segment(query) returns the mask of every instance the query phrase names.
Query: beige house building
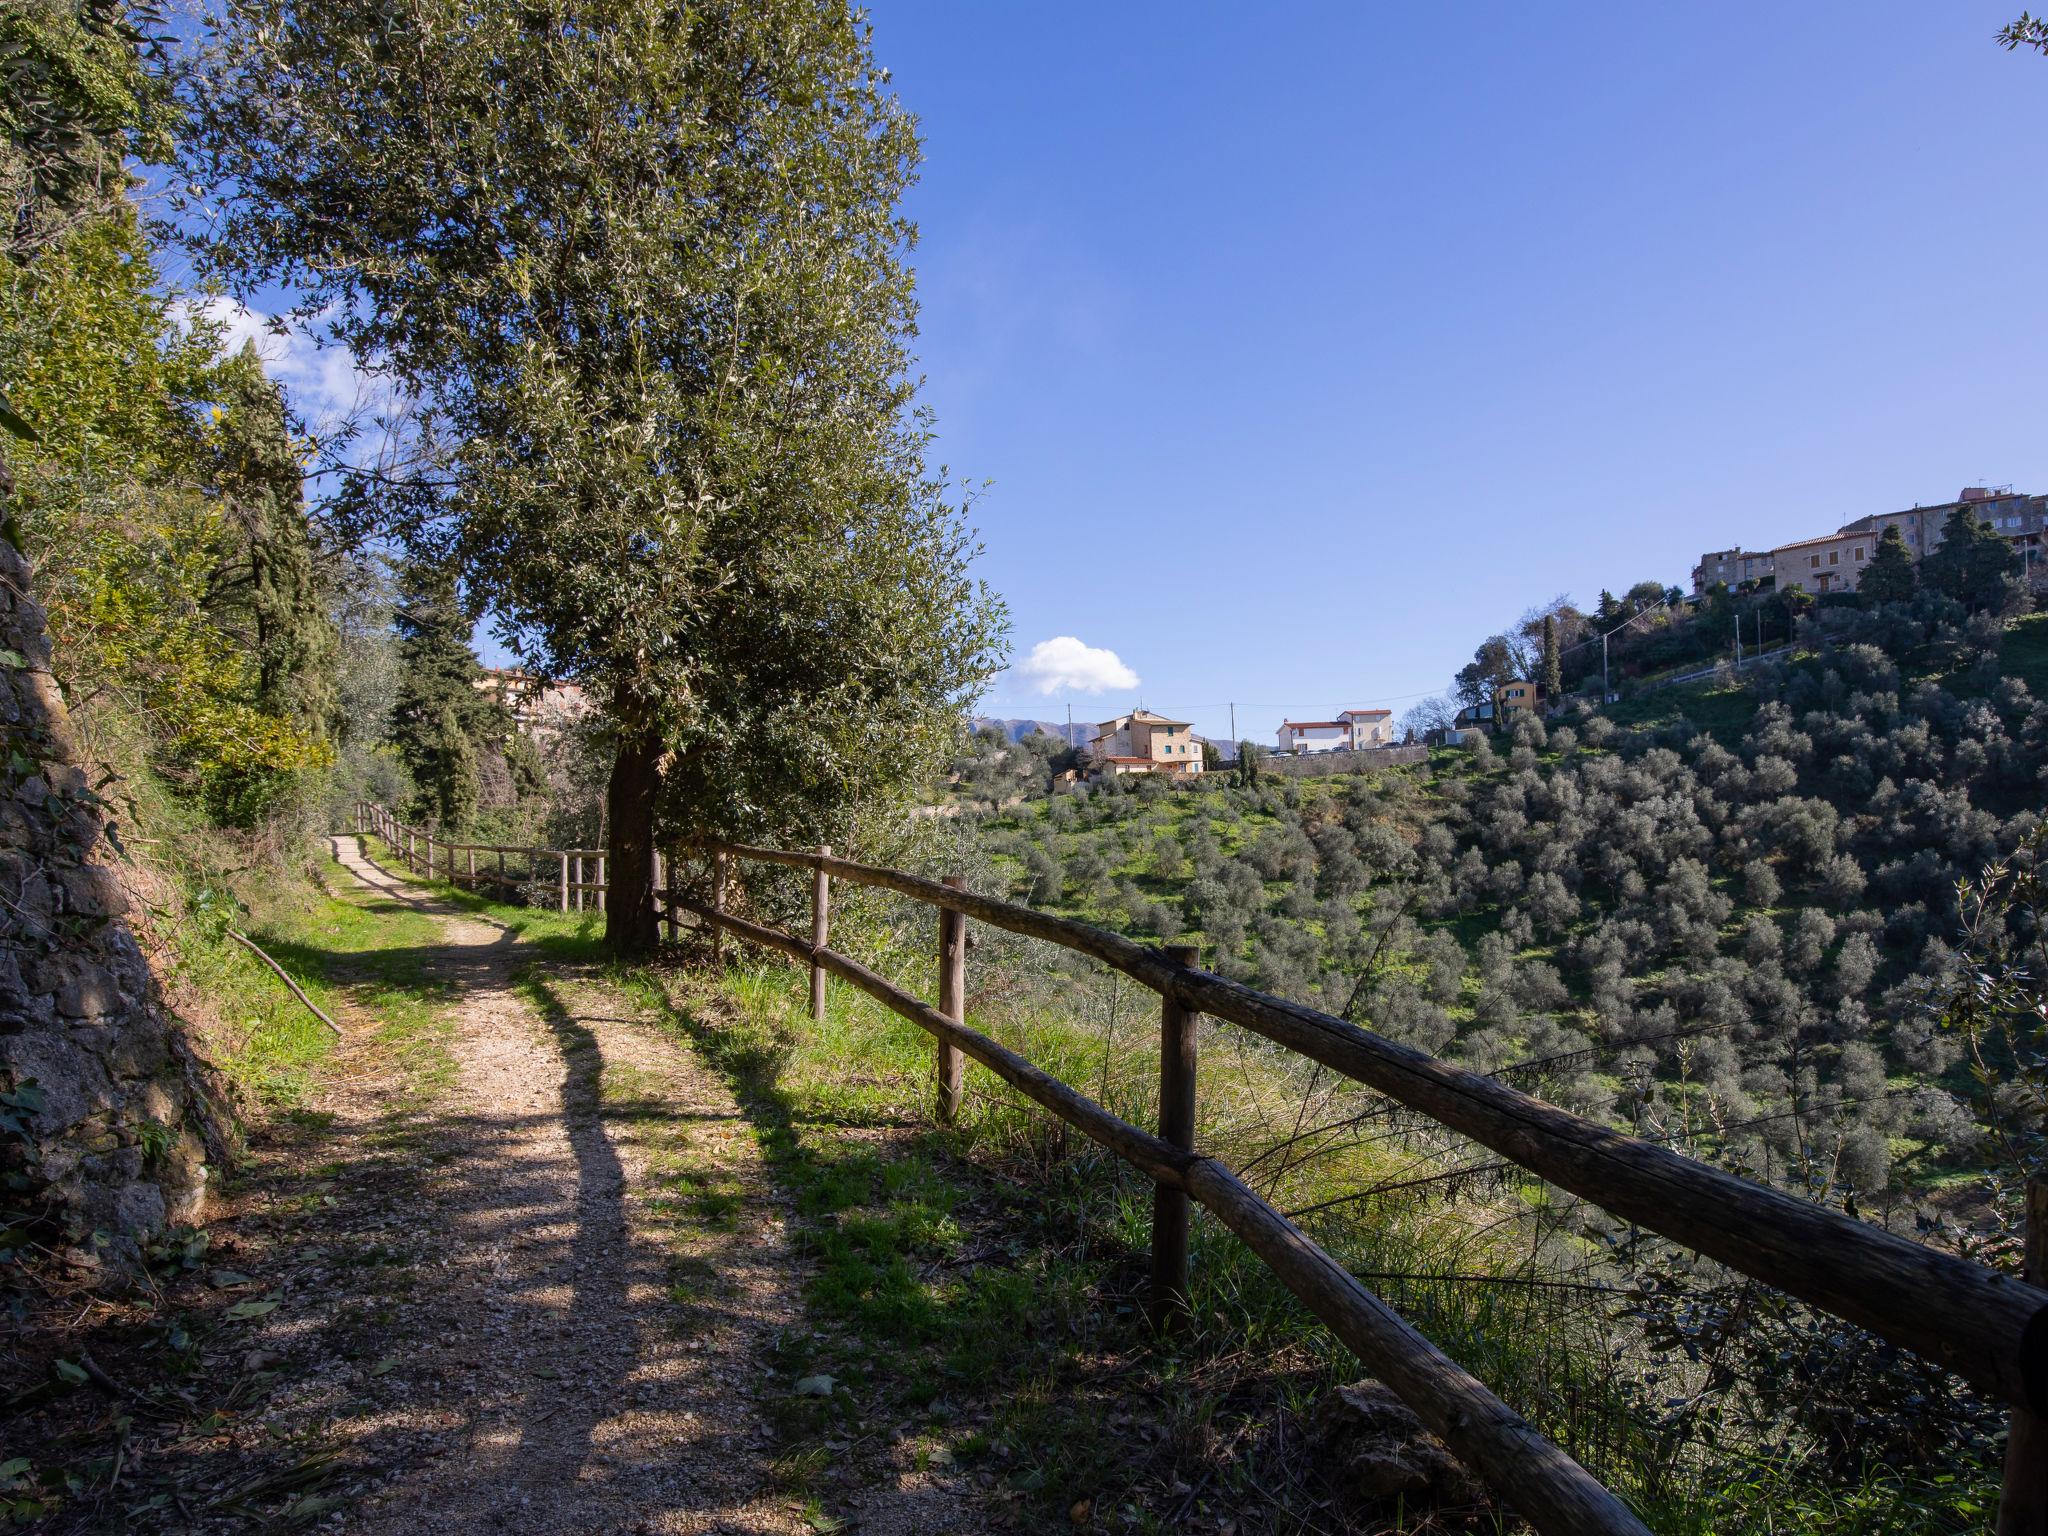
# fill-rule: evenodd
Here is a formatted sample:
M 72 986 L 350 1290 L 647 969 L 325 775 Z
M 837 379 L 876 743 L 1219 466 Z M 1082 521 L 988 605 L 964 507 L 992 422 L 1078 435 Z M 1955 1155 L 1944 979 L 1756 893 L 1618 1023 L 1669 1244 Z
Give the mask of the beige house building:
M 1705 553 L 1692 572 L 1694 595 L 1702 595 L 1719 583 L 1735 589 L 1745 582 L 1774 575 L 1773 554 L 1769 551 L 1747 550 L 1738 546 L 1731 549 Z
M 574 683 L 548 683 L 519 668 L 483 667 L 473 685 L 507 710 L 518 728 L 529 733 L 558 730 L 592 709 L 584 688 Z
M 1531 680 L 1511 680 L 1497 685 L 1495 692 L 1496 718 L 1504 720 L 1514 711 L 1534 711 L 1539 707 L 1541 696 L 1540 686 Z
M 1813 593 L 1854 591 L 1886 528 L 1895 525 L 1915 563 L 1940 546 L 1948 517 L 1964 509 L 2007 537 L 2021 556 L 2031 560 L 2040 553 L 2048 525 L 2048 497 L 2015 493 L 2010 487 L 1966 487 L 1954 502 L 1862 517 L 1828 535 L 1796 541 L 1767 551 L 1732 549 L 1706 552 L 1693 570 L 1693 594 L 1702 596 L 1718 583 L 1738 588 L 1746 581 L 1773 578 L 1778 589 L 1798 588 Z
M 1190 722 L 1172 720 L 1141 708 L 1101 723 L 1089 749 L 1091 776 L 1119 776 L 1132 773 L 1163 773 L 1182 776 L 1199 775 L 1203 770 L 1201 743 L 1194 739 Z
M 1778 590 L 1803 590 L 1814 593 L 1853 592 L 1875 549 L 1877 534 L 1867 530 L 1845 530 L 1835 534 L 1786 544 L 1773 551 Z

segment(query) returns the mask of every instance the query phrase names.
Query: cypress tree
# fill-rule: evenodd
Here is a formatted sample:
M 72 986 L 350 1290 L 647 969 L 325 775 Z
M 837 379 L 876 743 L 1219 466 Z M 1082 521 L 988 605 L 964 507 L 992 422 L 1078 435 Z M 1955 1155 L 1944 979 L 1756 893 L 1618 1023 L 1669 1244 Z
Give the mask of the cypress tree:
M 1926 585 L 1978 611 L 2001 612 L 2011 597 L 2016 558 L 2008 539 L 1963 506 L 1951 513 L 1944 525 L 1942 544 L 1922 561 L 1921 576 Z
M 477 685 L 483 670 L 468 641 L 473 621 L 461 602 L 453 574 L 445 566 L 427 559 L 408 559 L 401 568 L 399 602 L 394 620 L 399 636 L 400 673 L 390 736 L 415 785 L 408 813 L 443 828 L 460 828 L 472 819 L 480 799 L 480 749 L 501 726 L 501 711 Z
M 252 343 L 226 371 L 229 391 L 218 412 L 214 446 L 217 487 L 226 515 L 208 606 L 215 621 L 238 638 L 253 670 L 251 702 L 266 714 L 288 721 L 313 742 L 330 742 L 339 731 L 338 634 L 327 611 L 314 534 L 305 511 L 302 476 L 278 386 L 265 376 Z
M 1911 555 L 1896 524 L 1886 525 L 1879 540 L 1870 565 L 1859 581 L 1858 592 L 1871 604 L 1910 601 L 1917 586 Z
M 1555 614 L 1546 613 L 1543 618 L 1542 635 L 1541 685 L 1547 697 L 1554 700 L 1562 691 L 1561 660 Z

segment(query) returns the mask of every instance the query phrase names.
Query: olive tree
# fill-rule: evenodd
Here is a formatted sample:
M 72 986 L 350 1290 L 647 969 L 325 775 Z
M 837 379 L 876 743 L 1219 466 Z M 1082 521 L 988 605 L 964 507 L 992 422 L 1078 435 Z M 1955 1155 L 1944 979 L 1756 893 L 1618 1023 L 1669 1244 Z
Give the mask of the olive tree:
M 897 207 L 920 156 L 914 121 L 889 92 L 864 23 L 836 0 L 755 0 L 678 8 L 661 0 L 484 7 L 429 0 L 396 11 L 374 0 L 223 0 L 191 90 L 186 179 L 211 216 L 196 244 L 205 267 L 245 291 L 280 282 L 297 293 L 300 319 L 384 373 L 410 401 L 435 471 L 398 485 L 408 536 L 447 547 L 531 666 L 589 687 L 617 738 L 608 801 L 611 946 L 625 953 L 653 943 L 652 870 L 658 802 L 681 832 L 857 839 L 868 808 L 943 757 L 962 706 L 1000 659 L 1001 605 L 966 572 L 975 551 L 961 513 L 924 462 L 929 428 L 913 407 L 911 226 Z

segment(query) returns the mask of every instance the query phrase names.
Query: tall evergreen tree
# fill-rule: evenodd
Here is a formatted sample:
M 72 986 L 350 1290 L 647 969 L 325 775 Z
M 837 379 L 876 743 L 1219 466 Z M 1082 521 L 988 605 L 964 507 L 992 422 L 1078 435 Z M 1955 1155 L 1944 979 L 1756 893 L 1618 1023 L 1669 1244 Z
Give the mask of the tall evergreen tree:
M 1957 507 L 1944 523 L 1942 544 L 1922 560 L 1921 579 L 1928 586 L 1976 611 L 2002 612 L 2017 589 L 2013 574 L 2018 561 L 2008 539 L 1965 507 Z
M 501 712 L 477 685 L 482 669 L 469 641 L 473 620 L 460 601 L 456 580 L 444 563 L 415 557 L 402 566 L 395 623 L 399 636 L 400 673 L 391 724 L 392 740 L 412 777 L 414 791 L 409 813 L 442 828 L 461 828 L 473 818 L 480 796 L 480 748 L 500 726 Z
M 292 722 L 310 741 L 329 742 L 339 729 L 338 637 L 328 610 L 313 533 L 305 510 L 300 462 L 289 432 L 281 391 L 264 374 L 252 342 L 226 370 L 227 396 L 219 408 L 214 443 L 216 490 L 227 513 L 207 603 L 217 623 L 237 637 L 252 663 L 254 705 L 268 714 Z
M 1554 700 L 1562 693 L 1561 659 L 1555 614 L 1545 613 L 1542 624 L 1541 685 L 1547 697 Z
M 1916 589 L 1917 583 L 1911 555 L 1896 524 L 1888 524 L 1881 534 L 1871 562 L 1859 580 L 1858 592 L 1870 605 L 1910 601 Z

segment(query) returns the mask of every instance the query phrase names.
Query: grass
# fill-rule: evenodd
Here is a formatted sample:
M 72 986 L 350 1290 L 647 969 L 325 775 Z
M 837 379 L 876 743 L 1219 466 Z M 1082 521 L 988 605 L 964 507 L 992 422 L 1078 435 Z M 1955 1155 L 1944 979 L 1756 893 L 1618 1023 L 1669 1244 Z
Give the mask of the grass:
M 1184 1487 L 1216 1518 L 1282 1503 L 1305 1510 L 1330 1493 L 1305 1455 L 1274 1456 L 1277 1423 L 1301 1445 L 1319 1400 L 1360 1368 L 1230 1236 L 1196 1215 L 1193 1326 L 1171 1342 L 1154 1338 L 1142 1320 L 1150 1187 L 970 1066 L 970 1100 L 958 1126 L 942 1130 L 929 1120 L 932 1044 L 917 1028 L 835 984 L 825 1020 L 810 1021 L 802 972 L 744 957 L 721 972 L 645 972 L 630 980 L 662 1000 L 670 1025 L 732 1081 L 772 1174 L 796 1213 L 794 1237 L 806 1262 L 804 1327 L 784 1333 L 775 1356 L 779 1479 L 823 1520 L 848 1480 L 872 1474 L 857 1447 L 900 1434 L 917 1460 L 983 1474 L 1021 1522 L 1042 1527 L 1084 1499 L 1128 1529 L 1174 1529 Z M 1568 1238 L 1531 1258 L 1509 1244 L 1540 1189 L 1505 1185 L 1450 1203 L 1433 1194 L 1389 1194 L 1309 1220 L 1310 1231 L 1442 1346 L 1640 1507 L 1656 1530 L 1695 1536 L 1774 1531 L 1964 1531 L 1985 1499 L 1987 1469 L 1902 1477 L 1878 1469 L 1850 1487 L 1820 1487 L 1789 1456 L 1759 1462 L 1693 1445 L 1673 1457 L 1621 1391 L 1631 1363 L 1613 1353 L 1613 1303 L 1598 1295 L 1504 1283 L 1583 1268 L 1586 1253 Z M 1345 1134 L 1260 1164 L 1298 1123 L 1334 1122 L 1361 1107 L 1358 1096 L 1305 1077 L 1299 1064 L 1224 1030 L 1204 1029 L 1201 1145 L 1256 1173 L 1284 1209 L 1318 1203 L 1439 1162 L 1442 1150 Z M 1137 1123 L 1151 1123 L 1154 1056 L 1147 993 L 1016 956 L 993 934 L 975 959 L 974 1023 Z M 710 1231 L 730 1216 L 734 1192 L 679 1150 L 661 1170 L 677 1217 Z M 519 911 L 464 897 L 565 958 L 592 954 L 596 918 Z M 679 1261 L 670 1294 L 685 1311 L 715 1295 L 717 1273 Z M 647 1088 L 624 1073 L 604 1091 L 629 1101 Z M 1178 823 L 1190 795 L 1146 814 Z M 928 990 L 930 977 L 914 965 L 905 983 Z
M 1733 748 L 1749 730 L 1760 703 L 1753 692 L 1745 686 L 1724 686 L 1710 679 L 1631 693 L 1602 712 L 1621 726 L 1637 729 L 1660 729 L 1685 721 L 1726 747 Z
M 2001 670 L 2006 674 L 2019 678 L 2036 698 L 2048 697 L 2048 613 L 2036 613 L 2012 621 L 2006 630 L 2001 651 Z
M 448 1011 L 459 996 L 453 986 L 429 975 L 429 955 L 441 940 L 437 921 L 402 903 L 361 890 L 330 857 L 319 862 L 324 890 L 276 876 L 245 889 L 250 935 L 324 1010 L 347 1021 L 347 1027 L 368 1026 L 380 1054 L 401 1066 L 410 1093 L 425 1100 L 452 1082 L 454 1063 L 446 1045 L 453 1030 Z M 300 1106 L 335 1042 L 271 974 L 222 936 L 217 943 L 188 947 L 181 967 L 188 981 L 216 1000 L 229 1033 L 220 1064 L 237 1086 L 273 1111 Z

